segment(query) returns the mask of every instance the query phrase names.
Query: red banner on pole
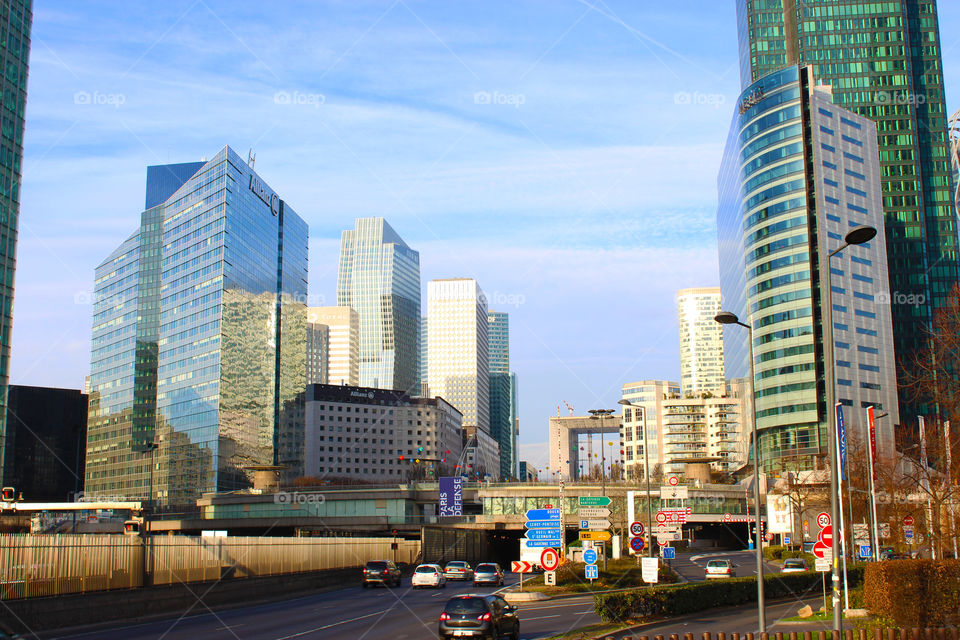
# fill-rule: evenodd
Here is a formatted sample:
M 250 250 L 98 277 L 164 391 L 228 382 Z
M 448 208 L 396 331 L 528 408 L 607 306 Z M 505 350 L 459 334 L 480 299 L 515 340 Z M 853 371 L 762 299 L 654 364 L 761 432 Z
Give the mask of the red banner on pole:
M 875 467 L 877 458 L 876 439 L 876 435 L 875 412 L 874 407 L 870 406 L 867 410 L 869 433 L 869 443 L 871 454 L 871 464 L 872 468 Z

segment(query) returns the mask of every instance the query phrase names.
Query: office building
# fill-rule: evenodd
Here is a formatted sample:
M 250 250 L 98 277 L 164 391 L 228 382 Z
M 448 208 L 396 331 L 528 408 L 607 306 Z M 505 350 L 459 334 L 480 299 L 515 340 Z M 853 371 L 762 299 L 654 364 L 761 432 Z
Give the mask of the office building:
M 454 475 L 462 450 L 462 414 L 442 398 L 417 398 L 400 392 L 360 387 L 329 385 L 310 385 L 307 390 L 306 404 L 304 469 L 307 477 L 328 481 L 333 480 L 376 482 L 402 482 L 408 480 L 427 480 L 442 476 Z
M 634 407 L 622 406 L 621 422 L 622 426 L 620 437 L 622 445 L 624 471 L 628 479 L 643 479 L 645 475 L 645 457 L 649 456 L 649 469 L 651 476 L 662 476 L 662 464 L 664 460 L 663 422 L 665 401 L 680 399 L 681 388 L 679 383 L 661 380 L 646 380 L 623 384 L 621 392 L 622 399 L 629 401 Z
M 422 316 L 420 324 L 419 339 L 420 358 L 419 367 L 420 396 L 429 397 L 428 380 L 428 320 L 427 316 Z
M 721 327 L 714 319 L 720 308 L 720 287 L 692 288 L 680 290 L 677 294 L 680 345 L 681 389 L 684 394 L 697 395 L 711 394 L 716 395 L 723 394 L 725 387 L 725 378 L 723 360 L 723 347 Z
M 428 362 L 428 387 L 432 395 L 442 397 L 463 412 L 463 426 L 476 426 L 486 434 L 490 434 L 489 399 L 488 315 L 486 298 L 475 280 L 467 278 L 454 278 L 428 282 Z
M 521 460 L 519 463 L 519 472 L 518 477 L 521 482 L 530 483 L 539 481 L 539 470 L 527 461 Z
M 465 450 L 464 455 L 464 465 L 459 472 L 474 481 L 490 480 L 495 481 L 500 480 L 500 470 L 501 456 L 499 443 L 489 434 L 474 425 L 465 425 L 462 431 L 462 445 Z
M 357 386 L 359 379 L 359 344 L 360 326 L 358 313 L 350 307 L 338 306 L 334 307 L 309 307 L 308 312 L 308 325 L 321 325 L 326 327 L 327 339 L 327 349 L 326 362 L 327 378 L 323 382 L 327 384 Z M 315 361 L 308 366 L 315 370 L 320 369 L 322 365 Z
M 3 131 L 0 137 L 0 224 L 0 476 L 3 476 L 6 425 L 7 389 L 9 374 L 14 287 L 22 168 L 24 121 L 32 22 L 32 0 L 5 0 L 2 4 L 3 11 L 0 15 L 4 45 L 2 49 L 4 75 L 0 103 L 3 113 Z
M 290 426 L 302 411 L 305 371 L 307 268 L 307 225 L 232 148 L 225 147 L 209 161 L 148 167 L 146 201 L 139 228 L 96 268 L 86 460 L 86 494 L 156 499 L 165 504 L 186 504 L 204 492 L 236 490 L 250 486 L 255 467 L 293 463 L 302 455 L 302 434 Z
M 877 423 L 879 452 L 892 453 L 894 424 L 899 422 L 887 258 L 876 125 L 870 120 L 833 104 L 829 85 L 818 85 L 811 67 L 791 67 L 770 74 L 745 89 L 737 103 L 719 178 L 718 235 L 723 306 L 753 328 L 756 410 L 761 462 L 767 471 L 812 469 L 817 465 L 816 458 L 828 454 L 824 381 L 830 361 L 836 360 L 837 400 L 847 408 L 847 425 L 861 430 L 865 407 L 872 405 L 890 414 L 889 419 Z M 749 377 L 748 331 L 732 324 L 724 329 L 726 372 L 734 378 Z M 845 234 L 857 225 L 870 225 L 882 232 L 869 243 L 848 247 L 827 265 L 828 253 L 842 245 Z M 823 338 L 826 321 L 821 278 L 827 272 L 832 293 L 833 344 Z
M 75 500 L 83 489 L 83 484 L 87 418 L 87 395 L 78 390 L 14 385 L 10 385 L 7 409 L 7 436 L 4 443 L 6 464 L 3 470 L 2 485 L 15 488 L 17 496 L 29 502 L 62 502 Z
M 356 220 L 355 229 L 342 231 L 337 291 L 337 305 L 353 308 L 359 315 L 359 386 L 398 390 L 416 394 L 419 390 L 419 325 L 421 314 L 421 293 L 419 253 L 408 246 L 383 218 L 362 218 Z
M 516 415 L 514 411 L 514 390 L 516 379 L 510 372 L 509 341 L 509 315 L 504 312 L 488 311 L 488 340 L 490 436 L 498 442 L 501 456 L 499 474 L 501 479 L 516 477 L 517 469 L 514 461 L 516 456 Z
M 306 376 L 306 384 L 327 384 L 329 371 L 329 336 L 330 330 L 329 326 L 318 322 L 311 322 L 308 312 L 307 335 Z
M 737 0 L 741 87 L 763 88 L 757 81 L 772 73 L 793 65 L 810 66 L 816 81 L 833 86 L 833 103 L 874 121 L 878 128 L 881 187 L 889 281 L 881 286 L 891 297 L 895 353 L 901 364 L 907 364 L 918 349 L 923 348 L 935 311 L 945 305 L 949 289 L 960 279 L 956 214 L 951 199 L 942 52 L 935 0 L 902 0 L 895 2 L 853 2 L 849 0 L 787 1 L 760 2 Z M 910 420 L 923 409 L 903 403 L 904 419 Z

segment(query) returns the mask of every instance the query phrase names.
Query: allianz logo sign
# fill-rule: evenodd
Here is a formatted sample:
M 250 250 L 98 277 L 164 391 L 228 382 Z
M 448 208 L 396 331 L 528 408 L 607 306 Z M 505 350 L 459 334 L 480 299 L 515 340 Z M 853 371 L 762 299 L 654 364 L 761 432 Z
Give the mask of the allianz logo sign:
M 280 200 L 277 194 L 270 189 L 255 175 L 251 173 L 250 180 L 250 190 L 256 194 L 270 209 L 274 216 L 278 216 L 280 207 Z

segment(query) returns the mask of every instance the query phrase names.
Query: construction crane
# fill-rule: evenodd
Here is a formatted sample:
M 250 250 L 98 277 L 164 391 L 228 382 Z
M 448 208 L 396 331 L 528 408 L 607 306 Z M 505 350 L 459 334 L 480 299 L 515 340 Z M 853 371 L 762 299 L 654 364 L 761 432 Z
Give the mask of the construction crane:
M 564 404 L 567 408 L 569 413 L 569 417 L 573 417 L 574 415 L 574 407 L 572 407 L 569 403 L 564 400 Z

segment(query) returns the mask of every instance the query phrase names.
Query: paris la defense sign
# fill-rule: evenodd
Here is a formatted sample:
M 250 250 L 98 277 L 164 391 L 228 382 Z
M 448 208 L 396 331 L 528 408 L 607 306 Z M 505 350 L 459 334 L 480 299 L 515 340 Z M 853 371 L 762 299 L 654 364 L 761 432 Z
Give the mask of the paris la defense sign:
M 439 517 L 462 516 L 462 509 L 463 479 L 459 477 L 441 477 L 439 480 Z

